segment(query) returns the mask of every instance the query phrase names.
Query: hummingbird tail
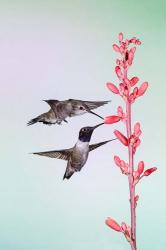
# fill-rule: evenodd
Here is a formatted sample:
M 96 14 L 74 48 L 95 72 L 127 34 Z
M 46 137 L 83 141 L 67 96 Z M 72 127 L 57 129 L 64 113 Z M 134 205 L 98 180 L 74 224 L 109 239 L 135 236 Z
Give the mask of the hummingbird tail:
M 65 179 L 70 179 L 73 174 L 74 174 L 75 170 L 73 169 L 67 169 L 63 177 L 63 181 Z
M 33 125 L 34 124 L 40 121 L 40 117 L 36 117 L 36 118 L 30 120 L 27 124 L 27 126 Z

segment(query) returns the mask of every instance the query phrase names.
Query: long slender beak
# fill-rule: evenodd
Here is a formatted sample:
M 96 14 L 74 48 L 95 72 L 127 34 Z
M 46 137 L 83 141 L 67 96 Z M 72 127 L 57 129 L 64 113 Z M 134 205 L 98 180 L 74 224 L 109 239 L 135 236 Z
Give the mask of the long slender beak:
M 93 126 L 93 130 L 100 126 L 104 124 L 105 123 L 101 123 L 95 126 Z
M 94 112 L 90 110 L 87 110 L 87 112 L 97 116 L 103 120 L 104 120 L 104 118 Z

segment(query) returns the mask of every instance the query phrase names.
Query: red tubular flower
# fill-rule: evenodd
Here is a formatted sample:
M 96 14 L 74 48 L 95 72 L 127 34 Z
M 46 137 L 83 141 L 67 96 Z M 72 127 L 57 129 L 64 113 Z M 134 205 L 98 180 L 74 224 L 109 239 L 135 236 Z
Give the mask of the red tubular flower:
M 105 116 L 104 123 L 107 124 L 112 124 L 120 121 L 122 119 L 118 116 L 107 116 L 106 118 Z
M 145 83 L 142 83 L 138 90 L 138 96 L 142 96 L 146 91 L 148 87 L 148 82 L 143 82 Z
M 116 74 L 119 79 L 122 80 L 123 76 L 123 74 L 119 66 L 116 66 L 115 69 Z
M 123 40 L 123 33 L 121 33 L 123 32 L 119 33 L 118 39 L 119 37 L 119 42 L 122 42 Z
M 140 124 L 138 121 L 134 126 L 134 135 L 135 137 L 139 137 L 141 135 Z
M 109 83 L 105 84 L 107 85 L 107 88 L 115 94 L 119 94 L 119 91 L 117 87 L 112 83 L 107 82 Z
M 139 78 L 137 77 L 133 77 L 130 81 L 130 86 L 134 86 L 139 80 Z
M 128 140 L 120 131 L 116 130 L 114 132 L 115 135 L 121 142 L 123 144 L 126 146 L 128 146 Z
M 144 162 L 142 161 L 140 161 L 138 165 L 138 167 L 137 171 L 139 174 L 140 175 L 143 173 L 144 169 Z
M 120 49 L 118 45 L 114 44 L 113 43 L 113 48 L 115 52 L 120 52 Z
M 121 161 L 119 157 L 118 156 L 114 156 L 114 160 L 115 164 L 119 167 L 121 166 Z
M 130 50 L 128 57 L 128 64 L 131 65 L 133 61 L 134 57 L 134 53 L 131 51 Z
M 114 220 L 111 218 L 107 218 L 105 222 L 107 226 L 108 226 L 112 229 L 118 232 L 119 232 L 123 231 L 121 230 L 121 226 Z
M 136 47 L 132 47 L 130 50 L 130 52 L 135 53 L 136 49 Z
M 141 45 L 141 42 L 138 38 L 135 43 L 137 44 L 135 45 Z
M 153 172 L 157 170 L 157 168 L 155 167 L 148 169 L 144 172 L 144 176 L 148 176 L 153 173 Z

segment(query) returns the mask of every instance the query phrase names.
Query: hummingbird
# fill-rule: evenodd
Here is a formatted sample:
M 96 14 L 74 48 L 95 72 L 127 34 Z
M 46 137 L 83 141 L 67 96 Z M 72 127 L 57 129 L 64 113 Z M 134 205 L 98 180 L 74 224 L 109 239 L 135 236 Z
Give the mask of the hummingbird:
M 37 122 L 41 122 L 44 124 L 50 125 L 55 124 L 60 124 L 63 122 L 61 121 L 67 122 L 66 118 L 81 115 L 86 113 L 90 113 L 99 117 L 102 119 L 104 118 L 92 111 L 92 110 L 97 108 L 106 104 L 111 101 L 86 101 L 71 99 L 66 100 L 62 101 L 56 100 L 49 99 L 51 100 L 42 100 L 44 101 L 50 106 L 50 110 L 47 112 L 40 115 L 35 118 L 30 120 L 27 124 L 27 125 L 31 125 L 37 123 Z
M 78 139 L 76 143 L 72 148 L 60 150 L 56 150 L 43 152 L 36 152 L 32 154 L 43 156 L 65 160 L 67 161 L 67 165 L 65 173 L 63 177 L 63 179 L 68 179 L 76 172 L 81 170 L 85 164 L 88 158 L 90 152 L 103 145 L 111 141 L 116 140 L 116 139 L 109 140 L 89 145 L 93 131 L 98 127 L 104 124 L 105 123 L 101 123 L 97 125 L 92 127 L 84 127 L 80 129 Z

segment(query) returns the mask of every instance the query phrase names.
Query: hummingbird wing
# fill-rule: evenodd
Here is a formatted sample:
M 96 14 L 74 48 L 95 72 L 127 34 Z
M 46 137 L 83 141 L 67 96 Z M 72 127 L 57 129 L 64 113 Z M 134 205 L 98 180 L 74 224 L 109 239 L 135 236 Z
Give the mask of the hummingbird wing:
M 98 143 L 89 145 L 89 152 L 105 144 L 114 140 L 117 140 L 115 139 L 111 139 L 113 140 L 109 140 Z
M 84 105 L 86 105 L 91 111 L 91 109 L 95 109 L 99 107 L 109 103 L 111 101 L 82 101 Z
M 65 160 L 69 160 L 70 156 L 72 152 L 72 149 L 65 149 L 63 150 L 59 150 L 53 151 L 55 150 L 51 151 L 41 152 L 36 152 L 32 154 L 34 154 L 48 157 L 53 158 L 55 158 Z

